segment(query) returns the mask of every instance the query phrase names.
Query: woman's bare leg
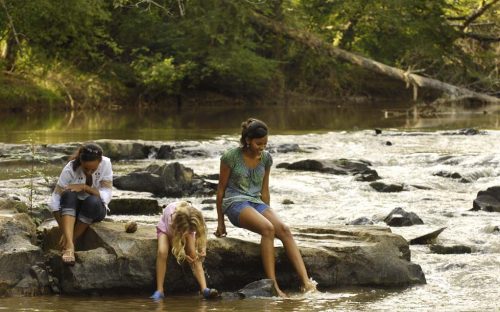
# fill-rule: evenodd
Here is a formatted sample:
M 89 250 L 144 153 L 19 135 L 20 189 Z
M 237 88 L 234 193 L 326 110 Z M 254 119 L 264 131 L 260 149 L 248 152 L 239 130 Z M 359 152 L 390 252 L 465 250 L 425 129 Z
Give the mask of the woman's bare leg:
M 275 232 L 273 224 L 257 211 L 251 207 L 245 207 L 240 214 L 240 226 L 251 231 L 261 235 L 261 255 L 265 273 L 268 278 L 273 280 L 279 296 L 286 297 L 279 287 L 276 279 L 275 266 L 275 257 L 274 242 Z
M 56 221 L 58 225 L 59 229 L 61 233 L 61 236 L 59 240 L 58 244 L 61 249 L 64 249 L 65 245 L 64 232 L 63 234 L 62 225 L 62 219 L 61 212 L 59 211 L 54 211 L 53 214 L 54 218 Z
M 74 242 L 86 231 L 89 226 L 89 224 L 84 223 L 77 220 L 75 225 L 73 239 Z
M 61 229 L 64 239 L 64 249 L 69 250 L 74 250 L 73 235 L 74 237 L 74 230 L 76 219 L 74 216 L 68 215 L 62 215 L 61 220 Z

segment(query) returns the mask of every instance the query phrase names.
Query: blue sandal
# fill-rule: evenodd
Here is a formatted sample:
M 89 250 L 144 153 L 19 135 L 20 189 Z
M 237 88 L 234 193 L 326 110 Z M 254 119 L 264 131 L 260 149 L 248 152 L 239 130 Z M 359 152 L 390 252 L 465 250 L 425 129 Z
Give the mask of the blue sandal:
M 219 297 L 219 294 L 217 290 L 216 289 L 206 288 L 203 291 L 203 297 L 206 299 L 211 299 Z
M 166 297 L 164 295 L 163 293 L 159 291 L 155 291 L 152 296 L 148 297 L 153 300 L 158 301 L 162 299 Z

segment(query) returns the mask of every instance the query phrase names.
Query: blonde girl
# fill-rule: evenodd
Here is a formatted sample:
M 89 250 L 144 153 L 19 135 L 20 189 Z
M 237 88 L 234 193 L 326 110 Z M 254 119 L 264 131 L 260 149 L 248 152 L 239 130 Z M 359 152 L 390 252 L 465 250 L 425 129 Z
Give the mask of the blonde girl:
M 157 226 L 158 246 L 156 265 L 156 275 L 157 287 L 155 292 L 150 298 L 157 300 L 164 298 L 164 283 L 169 252 L 173 254 L 179 264 L 186 260 L 190 265 L 193 273 L 200 287 L 200 291 L 204 298 L 213 298 L 218 296 L 217 290 L 208 288 L 206 282 L 205 276 L 202 263 L 206 254 L 206 245 L 207 241 L 206 226 L 202 213 L 186 201 L 180 201 L 169 204 L 164 210 L 161 218 Z

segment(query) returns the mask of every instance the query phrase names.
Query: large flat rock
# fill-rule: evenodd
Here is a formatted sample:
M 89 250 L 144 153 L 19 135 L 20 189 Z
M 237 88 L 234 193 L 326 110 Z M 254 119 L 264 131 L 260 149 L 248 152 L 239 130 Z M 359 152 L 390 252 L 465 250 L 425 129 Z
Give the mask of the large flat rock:
M 294 231 L 309 274 L 318 282 L 320 288 L 330 288 L 342 286 L 366 286 L 391 287 L 425 283 L 425 277 L 420 266 L 410 262 L 410 251 L 407 241 L 401 236 L 391 233 L 389 228 L 372 226 L 337 226 L 325 228 L 299 228 Z M 50 266 L 59 280 L 61 290 L 66 293 L 147 292 L 152 291 L 155 285 L 156 231 L 154 225 L 141 225 L 136 233 L 126 233 L 122 223 L 102 222 L 91 226 L 81 241 L 76 253 L 76 264 L 72 267 L 63 265 L 56 249 L 59 232 L 57 227 L 46 230 L 44 248 L 50 255 Z M 209 285 L 223 291 L 239 289 L 251 282 L 265 278 L 260 258 L 260 246 L 255 243 L 235 238 L 208 239 L 207 256 L 204 264 Z M 173 257 L 169 257 L 167 276 L 165 286 L 167 292 L 181 292 L 198 290 L 189 266 L 177 264 Z M 283 289 L 298 290 L 298 278 L 286 256 L 283 247 L 276 247 L 276 267 L 278 279 Z

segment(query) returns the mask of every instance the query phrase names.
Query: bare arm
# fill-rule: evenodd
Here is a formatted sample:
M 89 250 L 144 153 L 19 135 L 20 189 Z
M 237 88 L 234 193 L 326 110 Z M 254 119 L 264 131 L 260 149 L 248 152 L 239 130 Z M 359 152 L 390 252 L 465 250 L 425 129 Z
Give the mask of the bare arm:
M 94 196 L 100 197 L 99 189 L 93 188 L 85 184 L 70 184 L 64 189 L 75 192 L 79 192 L 83 191 L 91 195 L 96 195 Z
M 219 181 L 217 191 L 216 200 L 216 204 L 218 219 L 218 226 L 216 232 L 214 233 L 217 237 L 221 237 L 227 235 L 224 220 L 224 215 L 222 209 L 222 202 L 225 192 L 231 171 L 230 167 L 225 164 L 221 161 L 220 168 Z
M 265 174 L 263 180 L 261 192 L 261 197 L 262 201 L 268 205 L 269 207 L 270 203 L 270 199 L 269 184 L 270 168 L 267 168 L 265 172 Z

